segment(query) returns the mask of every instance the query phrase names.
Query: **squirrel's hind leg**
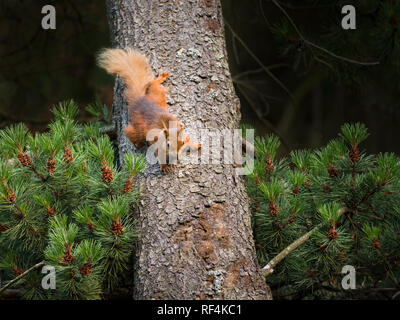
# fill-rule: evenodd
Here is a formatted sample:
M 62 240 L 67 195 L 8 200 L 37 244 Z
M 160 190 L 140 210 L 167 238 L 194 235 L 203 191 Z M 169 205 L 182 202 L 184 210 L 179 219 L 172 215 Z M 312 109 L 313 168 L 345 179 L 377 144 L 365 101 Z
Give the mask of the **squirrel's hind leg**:
M 129 140 L 135 147 L 136 149 L 140 149 L 145 143 L 141 137 L 135 129 L 130 123 L 125 129 L 124 131 L 126 136 Z

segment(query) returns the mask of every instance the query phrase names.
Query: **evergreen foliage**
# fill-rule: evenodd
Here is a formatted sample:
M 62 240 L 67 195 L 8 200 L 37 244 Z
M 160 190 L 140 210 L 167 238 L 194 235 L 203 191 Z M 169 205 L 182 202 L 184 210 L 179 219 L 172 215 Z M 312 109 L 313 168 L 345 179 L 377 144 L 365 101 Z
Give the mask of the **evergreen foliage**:
M 273 135 L 262 138 L 256 138 L 255 146 L 257 155 L 254 170 L 248 177 L 248 191 L 252 201 L 251 205 L 257 253 L 260 265 L 271 265 L 271 260 L 296 240 L 306 235 L 306 241 L 288 254 L 282 262 L 273 266 L 273 272 L 267 275 L 267 281 L 274 291 L 274 298 L 392 298 L 400 289 L 400 160 L 394 153 L 383 153 L 376 155 L 369 155 L 360 150 L 359 145 L 369 136 L 366 127 L 360 123 L 343 125 L 339 137 L 320 149 L 292 151 L 289 158 L 277 159 L 276 152 L 279 146 L 279 140 Z M 357 286 L 355 290 L 343 290 L 341 283 L 344 276 L 341 272 L 345 265 L 355 266 Z M 311 231 L 309 239 L 307 233 Z
M 117 165 L 112 144 L 108 136 L 102 134 L 102 123 L 78 124 L 75 119 L 79 110 L 72 100 L 61 104 L 53 110 L 56 119 L 49 124 L 49 132 L 32 135 L 22 123 L 0 131 L 0 274 L 3 285 L 20 274 L 33 265 L 44 260 L 46 265 L 54 266 L 56 271 L 56 290 L 44 290 L 41 286 L 41 279 L 44 275 L 37 269 L 18 281 L 17 285 L 25 291 L 24 298 L 31 299 L 99 299 L 111 294 L 122 281 L 130 266 L 133 246 L 138 237 L 137 221 L 134 217 L 133 207 L 138 198 L 139 193 L 134 183 L 135 176 L 145 168 L 145 158 L 126 153 L 122 168 Z M 91 107 L 89 111 L 95 112 L 97 108 Z

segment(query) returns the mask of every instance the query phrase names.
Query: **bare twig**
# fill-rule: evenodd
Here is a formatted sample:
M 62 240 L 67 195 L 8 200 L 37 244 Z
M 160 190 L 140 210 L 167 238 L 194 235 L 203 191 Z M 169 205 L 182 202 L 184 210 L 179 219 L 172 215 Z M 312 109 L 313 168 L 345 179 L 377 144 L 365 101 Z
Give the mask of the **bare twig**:
M 381 62 L 377 61 L 373 62 L 363 62 L 348 58 L 338 55 L 306 39 L 302 34 L 290 16 L 287 12 L 276 0 L 272 0 L 272 1 L 282 12 L 293 27 L 298 35 L 303 40 L 305 44 L 309 46 L 319 50 L 339 60 L 345 61 L 354 64 L 366 66 L 370 66 L 377 65 Z
M 233 35 L 240 43 L 245 49 L 249 54 L 272 79 L 288 94 L 291 99 L 293 99 L 290 90 L 272 73 L 261 61 L 248 47 L 245 43 L 238 35 L 226 20 L 224 20 L 225 25 L 226 25 Z
M 42 261 L 40 262 L 28 269 L 24 272 L 12 280 L 10 281 L 4 286 L 0 288 L 0 294 L 4 291 L 9 287 L 25 276 L 32 271 L 44 265 L 45 261 Z
M 268 276 L 269 274 L 273 273 L 273 268 L 288 255 L 301 245 L 307 241 L 310 237 L 313 232 L 321 227 L 323 224 L 321 223 L 305 234 L 296 240 L 284 249 L 276 256 L 265 266 L 262 269 L 263 274 L 264 276 Z M 349 210 L 348 209 L 347 207 L 342 207 L 342 208 L 338 210 L 338 212 L 339 216 L 340 216 Z

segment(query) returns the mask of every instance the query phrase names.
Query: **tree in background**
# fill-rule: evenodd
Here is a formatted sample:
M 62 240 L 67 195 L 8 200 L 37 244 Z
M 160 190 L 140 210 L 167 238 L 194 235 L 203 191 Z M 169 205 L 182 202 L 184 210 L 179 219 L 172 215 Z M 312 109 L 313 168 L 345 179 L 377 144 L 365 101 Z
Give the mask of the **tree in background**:
M 400 27 L 399 17 L 400 5 L 399 1 L 386 1 L 372 0 L 360 1 L 322 0 L 318 1 L 308 0 L 301 1 L 289 0 L 250 0 L 246 1 L 222 1 L 223 5 L 230 65 L 234 83 L 242 103 L 243 121 L 256 127 L 258 134 L 275 133 L 281 139 L 282 147 L 277 153 L 288 155 L 292 149 L 321 147 L 335 137 L 341 125 L 348 121 L 365 123 L 373 135 L 366 141 L 365 148 L 372 153 L 384 151 L 400 152 L 396 139 L 400 117 L 399 93 Z M 356 8 L 356 30 L 346 30 L 342 29 L 342 7 L 350 4 Z
M 0 128 L 23 121 L 31 131 L 41 131 L 46 130 L 48 122 L 52 119 L 51 109 L 54 104 L 72 97 L 82 109 L 79 115 L 80 119 L 87 119 L 91 115 L 83 111 L 84 107 L 95 100 L 99 100 L 104 104 L 111 105 L 112 101 L 111 79 L 107 78 L 96 66 L 94 56 L 97 50 L 107 45 L 108 41 L 108 33 L 105 15 L 105 2 L 95 0 L 82 1 L 72 0 L 34 0 L 14 1 L 0 0 L 0 83 Z M 44 5 L 53 5 L 56 10 L 56 30 L 46 30 L 42 29 L 41 21 L 44 16 L 41 12 Z
M 369 155 L 360 150 L 360 145 L 368 136 L 366 127 L 358 123 L 353 125 L 343 124 L 339 138 L 329 142 L 327 146 L 316 150 L 291 151 L 290 158 L 276 159 L 276 151 L 280 144 L 279 139 L 273 135 L 256 140 L 257 158 L 254 171 L 249 175 L 248 191 L 252 201 L 253 222 L 257 253 L 260 263 L 265 266 L 266 279 L 273 289 L 274 298 L 298 299 L 303 298 L 334 298 L 338 299 L 351 298 L 385 298 L 392 299 L 399 296 L 400 286 L 400 159 L 392 153 L 383 153 L 376 155 Z M 347 265 L 354 266 L 356 273 L 356 290 L 343 290 L 342 285 L 342 268 Z
M 237 176 L 234 165 L 214 164 L 187 164 L 179 163 L 172 174 L 161 175 L 158 165 L 152 166 L 139 179 L 144 186 L 143 198 L 139 203 L 141 238 L 138 246 L 135 270 L 134 295 L 135 299 L 265 299 L 271 297 L 256 260 L 247 196 L 242 178 Z M 219 1 L 168 1 L 155 3 L 147 0 L 107 0 L 107 11 L 113 47 L 132 47 L 141 51 L 149 56 L 155 71 L 168 71 L 171 75 L 165 86 L 169 89 L 167 100 L 169 111 L 183 123 L 189 134 L 204 129 L 236 129 L 240 120 L 239 101 L 235 95 L 228 67 L 221 9 Z M 117 141 L 121 161 L 126 153 L 134 149 L 125 137 L 123 130 L 127 123 L 127 108 L 123 98 L 122 83 L 117 80 L 114 93 L 113 116 L 118 136 Z

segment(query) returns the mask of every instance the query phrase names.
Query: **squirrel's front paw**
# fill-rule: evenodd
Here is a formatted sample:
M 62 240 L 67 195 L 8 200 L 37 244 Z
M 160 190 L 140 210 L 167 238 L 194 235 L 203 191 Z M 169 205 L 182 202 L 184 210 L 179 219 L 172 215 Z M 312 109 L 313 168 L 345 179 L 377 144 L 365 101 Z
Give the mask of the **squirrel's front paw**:
M 166 81 L 166 79 L 171 75 L 167 72 L 162 72 L 162 73 L 160 72 L 158 76 L 162 82 Z

